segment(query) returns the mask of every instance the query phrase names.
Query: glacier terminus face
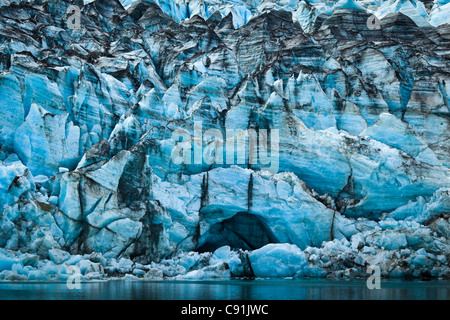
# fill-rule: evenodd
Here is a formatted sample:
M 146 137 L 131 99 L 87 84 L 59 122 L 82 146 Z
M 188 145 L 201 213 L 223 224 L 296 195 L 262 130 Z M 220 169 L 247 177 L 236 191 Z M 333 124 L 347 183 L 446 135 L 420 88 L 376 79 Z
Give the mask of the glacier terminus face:
M 450 1 L 389 0 L 385 1 L 331 0 L 223 0 L 88 0 L 1 0 L 0 5 L 0 280 L 69 280 L 76 272 L 83 281 L 116 278 L 194 280 L 247 278 L 367 278 L 376 267 L 382 278 L 449 278 L 450 272 Z

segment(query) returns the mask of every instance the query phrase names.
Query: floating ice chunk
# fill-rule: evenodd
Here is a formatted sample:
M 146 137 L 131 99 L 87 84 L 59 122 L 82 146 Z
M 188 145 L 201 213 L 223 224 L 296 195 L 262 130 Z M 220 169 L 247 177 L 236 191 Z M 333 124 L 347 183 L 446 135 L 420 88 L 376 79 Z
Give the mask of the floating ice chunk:
M 152 268 L 147 271 L 147 272 L 144 276 L 145 279 L 149 279 L 153 280 L 158 279 L 162 279 L 163 277 L 163 273 L 160 269 L 156 268 Z
M 28 272 L 28 280 L 33 280 L 31 281 L 40 280 L 47 280 L 48 278 L 48 277 L 45 273 L 40 270 L 32 270 Z
M 290 244 L 269 244 L 261 248 L 253 251 L 248 255 L 252 269 L 256 277 L 262 277 L 266 278 L 271 277 L 293 277 L 306 263 L 306 255 L 297 246 Z
M 408 244 L 405 234 L 400 232 L 397 232 L 393 230 L 384 230 L 386 231 L 376 232 L 374 234 L 370 235 L 366 238 L 366 244 L 374 245 L 380 248 L 383 248 L 387 250 L 396 250 L 406 248 Z
M 210 260 L 210 265 L 215 265 L 221 262 L 222 262 L 226 263 L 229 267 L 231 273 L 234 274 L 238 274 L 243 271 L 242 270 L 242 262 L 237 253 L 232 251 L 231 250 L 229 246 L 225 246 L 218 248 L 213 254 Z
M 0 273 L 0 280 L 15 281 L 22 281 L 27 280 L 27 276 L 26 275 L 22 275 L 10 270 L 4 270 L 4 271 Z
M 134 269 L 133 270 L 132 274 L 138 276 L 143 276 L 147 273 L 145 271 L 141 269 L 136 268 Z
M 9 270 L 11 270 L 13 266 L 13 265 L 18 263 L 18 260 L 15 258 L 9 257 L 1 253 L 0 254 L 0 271 Z
M 326 276 L 327 272 L 319 267 L 315 266 L 310 266 L 306 265 L 299 271 L 294 275 L 294 278 L 320 278 Z
M 431 264 L 431 260 L 425 255 L 418 254 L 416 251 L 416 255 L 412 258 L 411 262 L 416 268 L 423 267 Z
M 122 273 L 124 273 L 131 272 L 133 268 L 133 263 L 130 259 L 122 258 L 121 258 L 118 263 L 118 271 Z
M 99 263 L 95 263 L 89 260 L 81 260 L 78 264 L 78 266 L 80 269 L 81 274 L 84 275 L 91 273 L 103 273 L 103 266 Z
M 231 248 L 228 246 L 223 246 L 214 251 L 212 258 L 213 259 L 225 260 L 230 257 L 231 252 Z
M 230 270 L 227 264 L 222 262 L 217 264 L 205 267 L 199 270 L 190 271 L 185 275 L 180 275 L 175 278 L 177 280 L 202 280 L 221 279 L 226 280 L 231 278 Z
M 97 252 L 94 252 L 89 255 L 89 260 L 95 263 L 101 263 L 103 267 L 106 267 L 107 265 L 107 260 L 102 254 Z
M 61 264 L 66 261 L 70 259 L 70 254 L 67 252 L 63 250 L 57 249 L 52 249 L 48 251 L 48 253 L 50 260 L 56 264 Z
M 30 266 L 34 268 L 37 268 L 39 261 L 39 256 L 32 254 L 26 253 L 19 256 L 19 259 L 24 266 Z
M 38 265 L 39 270 L 40 270 L 45 274 L 48 276 L 56 276 L 60 270 L 60 266 L 55 265 L 52 261 L 48 260 L 44 260 L 46 261 L 40 261 Z

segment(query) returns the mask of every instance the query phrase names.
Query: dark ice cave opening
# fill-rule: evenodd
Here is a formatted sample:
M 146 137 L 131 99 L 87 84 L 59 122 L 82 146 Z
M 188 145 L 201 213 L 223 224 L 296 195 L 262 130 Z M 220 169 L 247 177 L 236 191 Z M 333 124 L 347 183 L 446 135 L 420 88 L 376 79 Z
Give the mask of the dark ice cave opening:
M 265 222 L 263 218 L 257 215 L 244 212 L 240 212 L 231 218 L 215 224 L 210 228 L 205 236 L 203 243 L 197 249 L 198 252 L 213 252 L 218 248 L 227 245 L 235 249 L 254 250 L 262 247 L 270 243 L 275 243 L 279 242 L 274 235 Z

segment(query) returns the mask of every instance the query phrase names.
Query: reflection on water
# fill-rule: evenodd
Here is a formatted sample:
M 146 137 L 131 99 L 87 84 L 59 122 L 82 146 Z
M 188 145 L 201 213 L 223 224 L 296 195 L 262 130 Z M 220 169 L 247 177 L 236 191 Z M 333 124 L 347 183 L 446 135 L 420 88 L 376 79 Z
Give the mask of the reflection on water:
M 85 300 L 214 300 L 333 300 L 362 300 L 366 299 L 385 300 L 450 300 L 450 281 L 412 281 L 388 280 L 382 281 L 380 290 L 368 290 L 365 281 L 294 280 L 259 280 L 247 281 L 241 280 L 196 282 L 188 281 L 111 281 L 82 283 L 80 290 L 69 290 L 65 283 L 43 282 L 0 282 L 0 299 L 27 300 L 33 299 L 54 300 L 80 299 Z

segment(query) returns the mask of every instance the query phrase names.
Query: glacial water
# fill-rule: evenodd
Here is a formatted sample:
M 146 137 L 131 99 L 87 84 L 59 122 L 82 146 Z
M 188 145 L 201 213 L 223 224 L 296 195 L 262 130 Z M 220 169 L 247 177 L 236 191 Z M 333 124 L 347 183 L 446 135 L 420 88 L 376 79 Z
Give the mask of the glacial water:
M 387 280 L 381 281 L 381 289 L 368 290 L 364 280 L 344 281 L 316 280 L 259 280 L 205 281 L 201 282 L 193 281 L 134 281 L 113 280 L 109 281 L 81 283 L 80 289 L 69 289 L 64 282 L 0 282 L 0 300 L 218 300 L 360 300 L 450 300 L 450 280 L 417 281 Z

